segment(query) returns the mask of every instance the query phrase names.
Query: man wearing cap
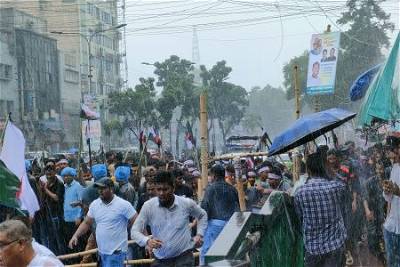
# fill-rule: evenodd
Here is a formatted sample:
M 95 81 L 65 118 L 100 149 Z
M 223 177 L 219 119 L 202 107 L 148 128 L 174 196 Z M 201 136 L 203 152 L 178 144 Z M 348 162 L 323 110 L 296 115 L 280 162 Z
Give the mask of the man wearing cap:
M 214 182 L 207 187 L 205 191 L 204 197 L 201 203 L 201 207 L 207 212 L 208 219 L 208 223 L 204 238 L 204 245 L 202 246 L 200 260 L 200 265 L 205 265 L 205 255 L 231 217 L 233 213 L 240 210 L 238 193 L 236 189 L 225 181 L 225 168 L 221 165 L 216 165 L 211 168 L 210 174 L 213 178 Z
M 115 195 L 114 194 L 114 182 L 109 178 L 103 178 L 101 181 L 95 182 L 95 186 L 99 191 L 100 197 L 91 203 L 86 217 L 84 221 L 79 227 L 71 239 L 69 245 L 71 249 L 77 245 L 79 237 L 86 233 L 95 222 L 96 224 L 96 239 L 101 262 L 101 266 L 107 267 L 110 266 L 124 266 L 124 261 L 126 258 L 128 247 L 128 234 L 127 230 L 131 227 L 137 215 L 135 210 L 129 202 Z
M 78 205 L 81 200 L 81 196 L 83 188 L 75 179 L 77 175 L 77 173 L 75 169 L 69 167 L 65 167 L 61 172 L 61 176 L 63 177 L 65 186 L 64 203 L 64 236 L 66 241 L 70 240 L 80 224 L 83 216 L 82 209 Z M 80 251 L 83 249 L 81 245 L 75 250 Z M 69 253 L 76 252 L 74 251 L 66 251 Z
M 118 184 L 119 184 L 119 193 L 118 195 L 123 199 L 129 202 L 135 208 L 137 204 L 137 200 L 136 193 L 133 186 L 129 183 L 129 179 L 131 170 L 130 167 L 126 166 L 121 166 L 116 168 L 114 175 Z

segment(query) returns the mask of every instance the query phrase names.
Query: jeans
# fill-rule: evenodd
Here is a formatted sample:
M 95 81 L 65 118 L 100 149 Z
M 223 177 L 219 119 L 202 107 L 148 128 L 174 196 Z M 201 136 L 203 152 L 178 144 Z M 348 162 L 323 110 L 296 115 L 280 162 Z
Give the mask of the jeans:
M 208 225 L 204 235 L 204 243 L 201 249 L 200 256 L 200 266 L 201 266 L 205 265 L 205 256 L 208 251 L 214 242 L 222 231 L 227 222 L 227 221 L 213 219 L 208 222 Z
M 99 253 L 99 254 L 101 261 L 101 267 L 125 267 L 124 262 L 126 258 L 126 252 L 118 252 L 111 255 L 108 255 Z
M 387 259 L 387 266 L 390 267 L 400 267 L 400 235 L 390 232 L 385 229 L 384 232 L 384 236 L 385 244 Z
M 179 256 L 169 259 L 163 259 L 161 260 L 157 259 L 152 263 L 151 267 L 193 267 L 195 263 L 194 261 L 193 254 L 191 251 L 186 251 L 188 252 L 185 252 Z
M 306 251 L 305 260 L 305 267 L 341 267 L 343 266 L 344 256 L 344 247 L 343 247 L 326 254 L 320 255 L 312 255 L 307 252 Z

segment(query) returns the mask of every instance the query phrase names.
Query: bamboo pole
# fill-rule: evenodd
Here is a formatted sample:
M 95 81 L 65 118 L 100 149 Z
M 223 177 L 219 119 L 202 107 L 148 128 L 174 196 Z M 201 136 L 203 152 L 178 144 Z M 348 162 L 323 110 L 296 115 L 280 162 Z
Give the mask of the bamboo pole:
M 97 253 L 97 248 L 93 249 L 80 252 L 68 254 L 58 256 L 56 257 L 60 260 L 64 260 L 79 257 L 88 255 Z M 134 244 L 135 242 L 136 241 L 130 240 L 128 240 L 128 244 Z
M 293 76 L 294 80 L 294 85 L 296 104 L 295 117 L 297 121 L 300 117 L 300 112 L 301 107 L 300 102 L 300 89 L 298 83 L 298 67 L 296 64 L 294 67 L 294 72 Z M 293 161 L 293 167 L 292 171 L 293 173 L 293 179 L 294 181 L 298 181 L 300 177 L 300 171 L 301 165 L 298 148 L 294 150 Z
M 152 264 L 154 261 L 154 259 L 139 259 L 137 260 L 127 260 L 123 263 L 126 265 L 133 265 L 148 264 Z M 64 265 L 67 267 L 95 267 L 97 266 L 97 262 L 95 262 L 91 263 L 78 264 L 70 265 Z M 193 257 L 195 258 L 199 257 L 199 253 L 197 252 L 195 253 L 193 253 Z
M 198 192 L 199 192 L 198 196 L 200 200 L 203 198 L 203 193 L 208 183 L 208 130 L 207 105 L 207 101 L 205 93 L 200 94 L 200 124 L 201 146 L 201 177 L 202 177 L 200 185 Z
M 231 154 L 215 157 L 209 159 L 209 161 L 215 161 L 222 160 L 233 159 L 236 157 L 251 157 L 268 156 L 268 152 L 249 152 L 247 153 L 241 153 Z
M 240 157 L 235 157 L 234 162 L 235 173 L 236 179 L 236 188 L 238 193 L 240 209 L 242 212 L 246 211 L 246 207 L 245 194 L 241 177 L 241 168 Z

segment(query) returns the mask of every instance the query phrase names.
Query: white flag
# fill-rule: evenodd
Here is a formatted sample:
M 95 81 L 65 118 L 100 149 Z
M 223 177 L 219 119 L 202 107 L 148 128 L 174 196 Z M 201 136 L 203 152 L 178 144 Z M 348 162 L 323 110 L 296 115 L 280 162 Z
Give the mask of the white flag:
M 30 185 L 27 175 L 25 167 L 25 139 L 21 131 L 12 123 L 8 122 L 6 127 L 4 136 L 3 145 L 0 157 L 10 171 L 11 171 L 19 178 L 21 182 L 20 189 L 18 193 L 18 198 L 21 206 L 21 210 L 27 210 L 32 218 L 36 211 L 40 209 L 38 201 L 36 196 Z

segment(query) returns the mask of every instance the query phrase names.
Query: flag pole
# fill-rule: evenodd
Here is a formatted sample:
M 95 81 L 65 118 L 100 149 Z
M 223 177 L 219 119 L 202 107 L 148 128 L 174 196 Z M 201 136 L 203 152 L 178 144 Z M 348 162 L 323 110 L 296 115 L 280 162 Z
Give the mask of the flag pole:
M 5 123 L 4 128 L 1 135 L 1 145 L 3 145 L 5 134 L 6 128 L 8 124 L 9 121 L 13 121 L 11 119 L 11 113 L 12 112 L 8 113 L 7 118 Z

